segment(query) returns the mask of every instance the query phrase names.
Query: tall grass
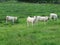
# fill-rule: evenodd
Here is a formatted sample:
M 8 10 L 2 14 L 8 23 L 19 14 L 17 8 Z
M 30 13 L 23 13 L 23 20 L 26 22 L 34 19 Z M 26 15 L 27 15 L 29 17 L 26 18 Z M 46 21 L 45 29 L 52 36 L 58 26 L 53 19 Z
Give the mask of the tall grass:
M 60 32 L 60 19 L 59 19 L 55 21 L 52 20 L 51 22 L 50 20 L 44 24 L 44 22 L 41 22 L 35 23 L 33 27 L 32 26 L 31 24 L 28 28 L 26 24 L 26 18 L 27 16 L 42 15 L 48 15 L 48 17 L 50 13 L 53 12 L 57 13 L 59 16 L 60 12 L 59 14 L 60 9 L 60 5 L 54 4 L 41 4 L 27 3 L 16 3 L 18 2 L 14 3 L 10 3 L 6 2 L 7 3 L 0 3 L 0 19 L 6 19 L 5 18 L 5 16 L 8 15 L 15 16 L 19 17 L 19 23 L 13 25 L 10 23 L 7 24 L 9 25 L 6 25 L 4 20 L 3 20 L 1 24 L 0 22 L 0 45 L 60 45 L 60 34 L 59 36 Z
M 60 9 L 60 5 L 56 4 L 37 4 L 31 3 L 33 4 L 27 3 L 0 3 L 0 16 L 5 15 L 5 16 L 8 15 L 18 16 L 25 17 L 29 15 L 32 15 L 30 16 L 35 15 L 48 15 L 52 12 L 54 12 L 58 14 L 59 16 L 60 12 L 59 14 Z

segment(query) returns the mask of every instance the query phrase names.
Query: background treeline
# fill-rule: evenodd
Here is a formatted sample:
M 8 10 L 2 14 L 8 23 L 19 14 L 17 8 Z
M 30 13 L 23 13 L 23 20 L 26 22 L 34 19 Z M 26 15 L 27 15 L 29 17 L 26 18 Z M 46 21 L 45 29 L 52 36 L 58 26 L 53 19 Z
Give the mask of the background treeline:
M 58 3 L 56 4 L 60 3 L 60 0 L 0 0 L 0 2 L 13 1 L 11 2 L 15 1 L 20 2 L 25 2 L 36 3 Z
M 36 3 L 60 3 L 60 0 L 16 0 L 19 1 L 29 2 Z

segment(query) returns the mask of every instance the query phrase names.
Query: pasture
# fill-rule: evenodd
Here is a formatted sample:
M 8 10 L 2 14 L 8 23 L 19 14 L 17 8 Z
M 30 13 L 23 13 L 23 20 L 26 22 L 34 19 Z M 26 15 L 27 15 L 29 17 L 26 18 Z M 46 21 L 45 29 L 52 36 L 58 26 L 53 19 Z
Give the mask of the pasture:
M 27 28 L 26 21 L 27 16 L 32 16 L 37 15 L 35 16 L 40 15 L 45 15 L 50 16 L 48 15 L 52 12 L 54 12 L 58 14 L 59 17 L 60 15 L 60 4 L 41 4 L 27 3 L 19 2 L 21 3 L 13 2 L 15 3 L 9 2 L 3 2 L 5 3 L 0 3 L 0 21 L 1 19 L 0 24 L 0 45 L 60 45 L 60 34 L 59 36 L 60 32 L 60 18 L 57 20 L 55 21 L 51 20 L 53 21 L 49 20 L 50 21 L 46 22 L 46 24 L 45 24 L 42 22 L 35 23 L 33 27 L 31 25 L 28 27 Z M 7 24 L 7 26 L 4 19 L 6 18 L 4 17 L 8 15 L 13 16 L 15 16 L 19 17 L 18 23 L 16 23 L 13 25 L 10 23 Z

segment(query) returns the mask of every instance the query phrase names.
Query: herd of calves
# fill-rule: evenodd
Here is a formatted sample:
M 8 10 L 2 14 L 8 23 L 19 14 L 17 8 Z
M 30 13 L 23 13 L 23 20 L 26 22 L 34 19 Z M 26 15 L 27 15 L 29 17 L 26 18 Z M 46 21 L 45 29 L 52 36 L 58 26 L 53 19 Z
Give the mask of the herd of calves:
M 58 15 L 54 13 L 51 13 L 50 16 L 34 16 L 32 17 L 28 16 L 27 19 L 27 25 L 29 25 L 29 23 L 32 23 L 32 27 L 34 23 L 40 21 L 46 22 L 47 21 L 50 19 L 56 20 L 58 17 Z M 6 16 L 6 24 L 8 21 L 12 21 L 14 25 L 14 22 L 19 18 L 12 16 Z

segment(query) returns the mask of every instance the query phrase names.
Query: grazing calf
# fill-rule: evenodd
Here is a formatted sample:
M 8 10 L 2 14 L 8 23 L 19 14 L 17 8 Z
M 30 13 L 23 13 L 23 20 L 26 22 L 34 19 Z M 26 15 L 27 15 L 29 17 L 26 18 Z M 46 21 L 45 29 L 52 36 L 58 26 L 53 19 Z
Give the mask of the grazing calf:
M 27 26 L 29 26 L 29 23 L 32 23 L 32 27 L 33 25 L 34 24 L 36 20 L 36 16 L 32 17 L 28 16 L 27 19 Z
M 12 21 L 13 25 L 14 23 L 17 19 L 17 17 L 11 16 L 6 16 L 6 24 L 8 21 Z
M 57 14 L 53 13 L 50 14 L 50 19 L 56 20 L 58 18 Z
M 47 16 L 37 16 L 37 21 L 44 21 L 44 22 L 48 20 L 50 18 Z

